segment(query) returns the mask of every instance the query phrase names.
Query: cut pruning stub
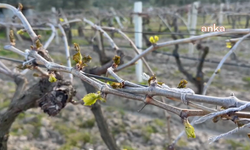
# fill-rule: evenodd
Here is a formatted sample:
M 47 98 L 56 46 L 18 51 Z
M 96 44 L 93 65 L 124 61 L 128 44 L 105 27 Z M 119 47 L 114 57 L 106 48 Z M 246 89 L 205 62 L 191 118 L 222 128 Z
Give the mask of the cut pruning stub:
M 74 97 L 76 92 L 72 86 L 71 87 L 70 82 L 61 80 L 58 80 L 57 84 L 56 85 L 53 89 L 52 91 L 46 93 L 42 98 L 38 100 L 38 106 L 46 113 L 50 116 L 56 116 L 66 105 L 66 104 L 72 100 L 72 97 Z M 43 80 L 47 80 L 45 79 L 40 79 Z

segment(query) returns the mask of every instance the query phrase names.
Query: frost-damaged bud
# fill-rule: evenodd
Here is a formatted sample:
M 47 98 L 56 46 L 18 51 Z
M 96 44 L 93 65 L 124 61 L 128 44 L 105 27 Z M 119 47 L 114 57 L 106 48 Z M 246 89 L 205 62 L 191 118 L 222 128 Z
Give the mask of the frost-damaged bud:
M 69 102 L 71 101 L 73 97 L 76 93 L 72 86 L 71 86 L 70 82 L 61 81 L 56 85 L 58 86 L 54 88 L 53 91 L 50 92 L 43 96 L 38 102 L 38 106 L 41 107 L 42 110 L 50 116 L 55 116 L 66 106 L 67 102 Z

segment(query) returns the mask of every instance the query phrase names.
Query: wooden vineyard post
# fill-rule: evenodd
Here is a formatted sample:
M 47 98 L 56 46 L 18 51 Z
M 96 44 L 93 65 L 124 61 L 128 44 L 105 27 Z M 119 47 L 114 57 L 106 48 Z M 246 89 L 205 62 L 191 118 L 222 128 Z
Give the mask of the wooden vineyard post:
M 134 13 L 135 13 L 133 17 L 134 17 L 135 34 L 135 43 L 139 50 L 139 54 L 140 53 L 142 52 L 141 48 L 142 50 L 142 17 L 138 14 L 142 12 L 142 2 L 135 2 L 134 5 Z M 142 61 L 141 59 L 137 61 L 136 67 L 135 71 L 136 69 L 136 74 L 137 80 L 138 82 L 142 82 L 142 76 L 143 70 Z
M 190 15 L 189 17 L 191 21 L 189 25 L 191 26 L 189 27 L 191 36 L 194 36 L 196 34 L 196 30 L 197 18 L 199 3 L 201 2 L 198 1 L 193 3 L 191 9 L 193 10 L 189 10 L 192 12 L 188 14 Z M 189 55 L 192 55 L 194 50 L 194 46 L 193 43 L 189 43 Z

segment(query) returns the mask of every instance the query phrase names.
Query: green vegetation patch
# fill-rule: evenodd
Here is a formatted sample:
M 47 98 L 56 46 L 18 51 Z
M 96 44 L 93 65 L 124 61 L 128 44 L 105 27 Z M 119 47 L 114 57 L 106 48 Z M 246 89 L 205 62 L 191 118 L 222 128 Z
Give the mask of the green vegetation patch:
M 90 128 L 94 127 L 95 123 L 95 118 L 90 118 L 92 119 L 89 119 L 83 122 L 80 126 L 81 127 L 86 128 Z
M 249 85 L 250 87 L 250 76 L 245 76 L 247 77 L 243 77 L 242 80 L 248 84 L 246 85 Z
M 164 121 L 160 119 L 159 120 L 158 118 L 154 120 L 154 122 L 157 126 L 162 127 L 166 126 L 165 125 Z
M 156 133 L 157 131 L 155 127 L 153 126 L 147 125 L 143 127 L 142 130 L 144 140 L 147 142 L 150 140 L 150 137 L 152 133 Z
M 17 54 L 8 50 L 4 50 L 0 45 L 0 56 L 2 56 L 12 58 L 18 58 L 21 57 Z

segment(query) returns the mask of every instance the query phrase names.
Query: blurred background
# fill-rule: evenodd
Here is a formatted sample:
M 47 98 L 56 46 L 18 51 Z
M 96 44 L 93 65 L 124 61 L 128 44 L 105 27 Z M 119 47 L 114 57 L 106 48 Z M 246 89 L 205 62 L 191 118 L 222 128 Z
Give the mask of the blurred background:
M 134 0 L 21 0 L 0 0 L 1 3 L 6 3 L 17 7 L 18 3 L 22 3 L 24 7 L 22 11 L 29 21 L 37 34 L 41 35 L 41 40 L 43 44 L 48 40 L 52 33 L 51 29 L 44 23 L 52 23 L 56 28 L 57 34 L 48 48 L 49 53 L 56 63 L 67 65 L 64 47 L 63 35 L 57 26 L 62 25 L 65 31 L 71 56 L 75 53 L 73 43 L 79 43 L 82 54 L 89 55 L 93 58 L 87 69 L 90 73 L 93 68 L 101 66 L 113 58 L 114 52 L 107 39 L 88 24 L 81 20 L 85 18 L 101 26 L 114 27 L 124 32 L 142 51 L 151 45 L 149 38 L 156 35 L 159 37 L 159 43 L 204 34 L 200 28 L 214 25 L 228 29 L 242 29 L 249 28 L 249 16 L 250 0 L 204 0 L 200 1 L 186 0 L 142 0 L 142 9 L 139 15 Z M 104 150 L 108 149 L 101 137 L 93 112 L 90 108 L 80 105 L 68 104 L 56 117 L 50 117 L 39 108 L 34 108 L 20 114 L 12 126 L 8 143 L 9 150 Z M 102 111 L 115 142 L 120 149 L 133 150 L 165 150 L 184 129 L 180 117 L 152 106 L 146 106 L 142 111 L 138 112 L 143 103 L 111 95 L 107 95 L 107 103 L 101 103 Z M 204 39 L 191 44 L 187 43 L 163 47 L 152 52 L 145 57 L 160 82 L 163 82 L 171 87 L 176 87 L 182 79 L 187 79 L 188 87 L 193 89 L 198 94 L 202 94 L 203 86 L 211 76 L 222 58 L 233 46 L 235 42 L 227 42 L 231 39 L 236 39 L 243 36 L 238 34 L 232 34 Z M 249 101 L 248 91 L 250 86 L 249 39 L 247 38 L 227 60 L 222 68 L 220 73 L 216 76 L 208 90 L 207 95 L 222 97 L 228 97 L 232 92 L 240 99 Z M 216 123 L 211 120 L 195 127 L 196 139 L 188 139 L 185 134 L 176 142 L 176 149 L 185 150 L 203 149 L 242 150 L 250 149 L 249 140 L 247 136 L 247 130 L 238 133 L 209 145 L 208 138 L 221 134 L 237 127 L 232 121 L 221 120 Z M 27 33 L 17 34 L 18 30 L 23 28 L 18 25 L 20 21 L 16 18 L 12 18 L 12 13 L 5 9 L 0 9 L 0 56 L 23 60 L 20 56 L 2 48 L 9 43 L 8 35 L 11 29 L 15 31 L 16 45 L 19 49 L 24 50 L 30 47 L 31 41 Z M 15 91 L 15 83 L 7 76 L 0 74 L 0 82 L 1 86 L 0 95 L 0 113 L 5 112 Z M 108 30 L 106 31 L 124 54 L 123 60 L 124 64 L 135 56 L 132 46 L 119 33 Z M 135 64 L 117 73 L 125 80 L 147 85 L 147 81 L 137 78 Z M 77 96 L 73 99 L 78 100 L 88 93 L 95 91 L 91 87 L 77 78 L 74 78 L 74 86 L 77 91 Z M 33 76 L 33 70 L 26 73 L 30 86 L 40 79 Z M 182 103 L 165 99 L 165 102 L 176 107 L 189 108 Z M 5 60 L 1 60 L 12 69 L 17 68 L 18 64 Z M 141 36 L 141 41 L 138 42 L 137 36 Z M 143 65 L 143 72 L 148 72 Z M 142 20 L 138 24 L 138 17 Z M 216 108 L 211 105 L 205 105 L 209 107 Z M 141 31 L 136 27 L 140 25 Z
M 101 0 L 71 0 L 73 1 L 65 0 L 57 0 L 53 1 L 45 0 L 1 0 L 2 3 L 16 4 L 19 2 L 25 5 L 31 5 L 37 10 L 48 10 L 52 7 L 67 9 L 83 9 L 93 7 L 102 8 L 102 9 L 111 7 L 115 7 L 116 9 L 127 8 L 132 8 L 134 3 L 136 0 L 108 0 L 107 1 Z M 168 0 L 142 0 L 144 7 L 158 6 L 163 7 L 161 6 L 172 5 L 176 5 L 180 6 L 188 4 L 189 4 L 196 1 L 194 0 L 174 0 L 176 1 Z M 223 3 L 227 2 L 227 0 L 202 0 L 202 3 L 214 3 L 218 4 L 219 3 Z M 229 3 L 230 2 L 248 2 L 248 0 L 228 0 Z

